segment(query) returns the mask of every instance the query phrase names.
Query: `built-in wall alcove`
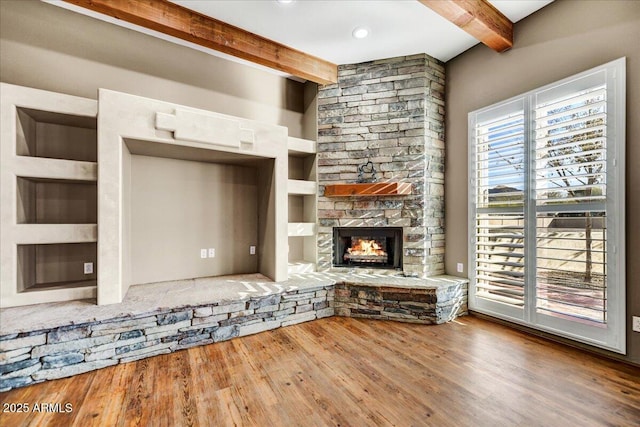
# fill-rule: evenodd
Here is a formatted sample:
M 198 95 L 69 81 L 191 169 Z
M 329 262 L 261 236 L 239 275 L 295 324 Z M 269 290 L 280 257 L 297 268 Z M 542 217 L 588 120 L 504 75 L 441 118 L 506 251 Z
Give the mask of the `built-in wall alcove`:
M 100 178 L 98 182 L 98 215 L 99 223 L 98 262 L 102 268 L 98 280 L 98 305 L 121 302 L 131 285 L 135 285 L 234 274 L 259 273 L 275 281 L 287 279 L 287 201 L 288 153 L 287 128 L 108 90 L 99 89 L 98 156 L 100 160 Z
M 16 107 L 16 155 L 21 156 L 34 157 L 92 162 L 97 162 L 96 130 L 97 122 L 96 117 L 88 117 L 21 107 Z
M 7 307 L 79 299 L 93 299 L 97 294 L 98 262 L 98 226 L 97 101 L 4 83 L 0 83 L 0 112 L 2 116 L 0 131 L 0 233 L 0 257 L 2 264 L 0 271 L 0 307 Z
M 99 89 L 98 101 L 2 83 L 0 106 L 4 125 L 0 130 L 0 172 L 2 226 L 0 284 L 1 306 L 96 298 L 99 305 L 121 303 L 131 285 L 240 274 L 258 273 L 274 281 L 287 280 L 288 194 L 289 143 L 288 128 L 104 89 Z M 293 141 L 293 151 L 308 152 L 307 144 Z M 303 182 L 303 195 L 308 193 L 309 182 Z
M 41 178 L 27 178 L 17 177 L 16 186 L 17 195 L 16 200 L 16 220 L 18 224 L 97 224 L 97 186 L 95 182 Z
M 262 253 L 257 251 L 265 231 L 260 229 L 260 218 L 267 215 L 259 210 L 263 200 L 269 197 L 271 180 L 263 179 L 272 168 L 275 160 L 190 147 L 176 147 L 158 142 L 124 139 L 129 158 L 128 201 L 126 210 L 130 215 L 128 233 L 132 285 L 191 278 L 260 272 L 259 263 Z M 206 252 L 203 259 L 201 252 L 204 248 Z
M 87 243 L 32 244 L 17 245 L 17 280 L 16 287 L 18 293 L 38 291 L 87 287 L 96 286 L 97 270 L 97 245 L 93 242 Z M 87 262 L 93 263 L 92 273 L 84 273 L 83 264 Z
M 288 263 L 298 266 L 298 271 L 302 267 L 308 271 L 314 271 L 317 254 L 317 242 L 315 231 L 310 225 L 315 225 L 317 214 L 317 192 L 316 155 L 289 156 L 288 163 L 289 172 L 288 219 L 289 223 L 301 230 L 293 235 L 289 235 L 288 242 Z

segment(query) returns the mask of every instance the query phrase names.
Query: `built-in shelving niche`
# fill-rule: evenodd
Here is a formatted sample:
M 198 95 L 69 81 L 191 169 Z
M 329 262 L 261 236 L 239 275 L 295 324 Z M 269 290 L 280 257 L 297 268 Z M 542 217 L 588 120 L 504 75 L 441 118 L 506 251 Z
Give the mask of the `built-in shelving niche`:
M 70 115 L 24 108 L 17 108 L 17 116 L 16 155 L 23 156 L 92 162 L 97 162 L 97 119 L 93 117 Z
M 17 177 L 17 224 L 97 224 L 97 183 L 80 181 L 39 178 L 29 178 Z
M 316 234 L 317 185 L 316 174 L 316 153 L 314 141 L 289 137 L 289 178 L 288 183 L 289 205 L 289 220 L 288 233 L 289 255 L 288 259 L 289 267 L 289 273 L 298 273 L 315 271 L 317 251 Z
M 63 244 L 33 244 L 17 245 L 17 258 L 18 262 L 17 269 L 17 289 L 19 293 L 26 292 L 76 288 L 83 287 L 96 286 L 97 273 L 97 243 L 65 243 Z M 84 274 L 83 265 L 87 262 L 92 262 L 94 266 L 93 274 Z
M 11 267 L 2 277 L 3 306 L 20 305 L 88 298 L 95 298 L 97 286 L 97 215 L 97 101 L 17 86 L 2 84 L 2 102 L 3 116 L 10 114 L 16 126 L 5 127 L 2 136 L 3 165 L 12 175 L 4 175 L 3 185 L 12 196 L 2 210 L 5 220 L 12 217 L 16 219 L 2 226 L 12 228 L 11 234 L 3 236 L 2 249 L 4 259 L 13 259 L 14 271 Z

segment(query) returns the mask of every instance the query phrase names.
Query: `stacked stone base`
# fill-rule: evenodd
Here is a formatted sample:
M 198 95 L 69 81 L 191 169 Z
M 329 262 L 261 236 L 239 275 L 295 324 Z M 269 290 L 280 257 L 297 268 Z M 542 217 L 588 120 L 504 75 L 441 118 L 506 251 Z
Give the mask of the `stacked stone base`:
M 453 283 L 447 286 L 435 286 L 420 288 L 404 288 L 384 286 L 374 286 L 357 283 L 336 283 L 334 304 L 336 316 L 354 317 L 428 324 L 441 324 L 452 320 L 459 316 L 467 314 L 467 285 L 462 283 Z
M 0 391 L 79 374 L 106 367 L 202 345 L 223 341 L 268 330 L 334 315 L 333 302 L 334 288 L 330 285 L 239 301 L 153 312 L 130 317 L 111 319 L 102 322 L 71 325 L 53 329 L 0 336 Z
M 161 310 L 123 317 L 0 336 L 0 391 L 80 374 L 98 369 L 197 346 L 209 344 L 334 315 L 433 324 L 443 323 L 467 313 L 467 281 L 463 279 L 432 280 L 429 285 L 419 280 L 358 277 L 357 282 L 343 278 L 325 279 L 319 284 L 281 293 L 241 300 Z

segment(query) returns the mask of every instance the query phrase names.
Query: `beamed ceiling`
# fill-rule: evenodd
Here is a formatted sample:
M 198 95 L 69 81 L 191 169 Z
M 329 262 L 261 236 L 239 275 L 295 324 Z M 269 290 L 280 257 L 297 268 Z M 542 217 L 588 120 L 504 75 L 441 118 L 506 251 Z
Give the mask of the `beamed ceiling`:
M 335 1 L 315 0 L 297 0 L 287 3 L 271 0 L 246 1 L 160 0 L 137 1 L 121 0 L 65 0 L 51 3 L 208 52 L 267 68 L 295 78 L 325 84 L 337 81 L 337 64 L 357 63 L 372 60 L 421 53 L 426 53 L 442 61 L 446 61 L 480 42 L 497 52 L 503 52 L 513 46 L 513 23 L 547 5 L 550 0 L 372 0 Z M 365 39 L 356 39 L 351 35 L 356 28 L 364 28 L 370 33 Z

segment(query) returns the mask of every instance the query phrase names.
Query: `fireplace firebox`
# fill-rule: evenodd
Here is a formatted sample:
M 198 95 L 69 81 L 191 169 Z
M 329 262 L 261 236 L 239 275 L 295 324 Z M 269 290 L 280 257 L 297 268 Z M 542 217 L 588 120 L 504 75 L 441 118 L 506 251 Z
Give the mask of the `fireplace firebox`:
M 402 268 L 402 228 L 396 227 L 335 227 L 334 232 L 334 267 L 353 267 L 397 269 Z

